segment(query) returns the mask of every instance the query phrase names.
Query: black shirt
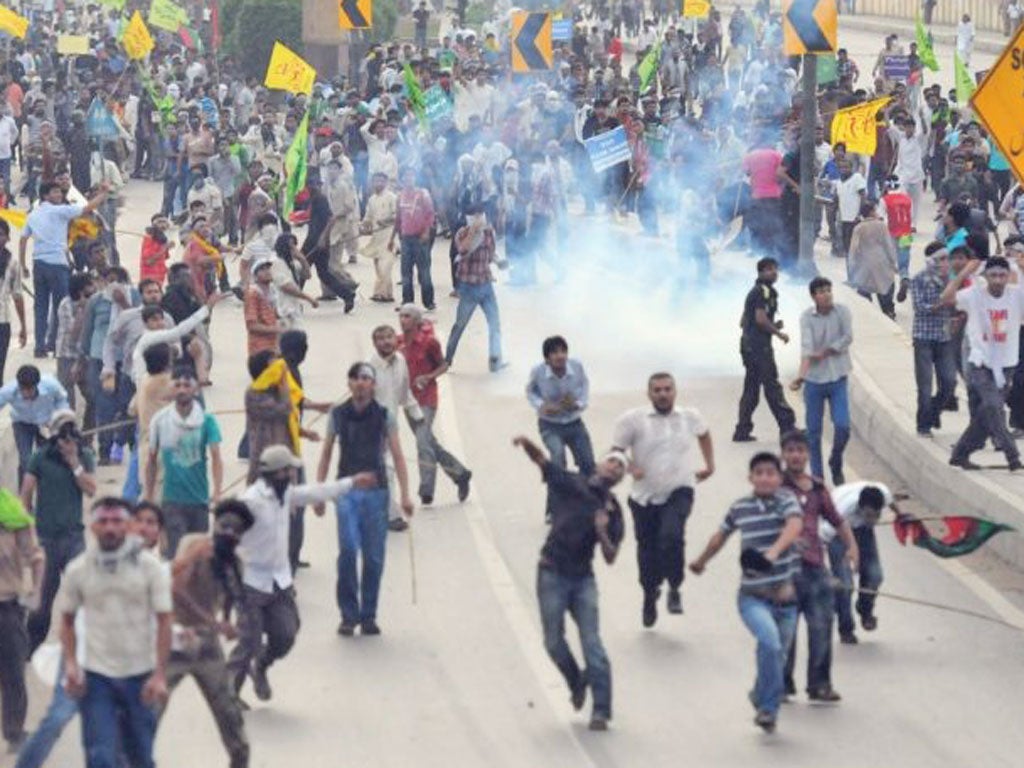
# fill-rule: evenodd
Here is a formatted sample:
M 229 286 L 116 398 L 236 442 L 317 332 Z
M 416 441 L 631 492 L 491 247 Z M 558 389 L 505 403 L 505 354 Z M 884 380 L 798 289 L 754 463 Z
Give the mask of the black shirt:
M 767 314 L 769 320 L 774 324 L 778 306 L 778 294 L 775 288 L 758 280 L 748 294 L 745 300 L 741 323 L 743 343 L 760 347 L 771 346 L 772 334 L 762 329 L 756 322 L 756 310 L 763 309 Z
M 330 411 L 328 439 L 338 438 L 340 451 L 337 478 L 347 477 L 360 472 L 373 472 L 377 474 L 379 487 L 386 487 L 384 458 L 389 432 L 388 415 L 386 409 L 373 399 L 362 411 L 356 408 L 350 399 Z
M 621 509 L 615 497 L 605 488 L 588 482 L 581 474 L 562 469 L 547 461 L 543 468 L 544 481 L 548 484 L 548 508 L 553 516 L 548 536 L 541 550 L 541 565 L 569 578 L 581 578 L 591 574 L 594 548 L 599 542 L 594 522 L 597 511 L 603 508 L 607 510 L 610 516 L 608 531 L 609 538 L 616 545 L 622 540 L 624 529 Z

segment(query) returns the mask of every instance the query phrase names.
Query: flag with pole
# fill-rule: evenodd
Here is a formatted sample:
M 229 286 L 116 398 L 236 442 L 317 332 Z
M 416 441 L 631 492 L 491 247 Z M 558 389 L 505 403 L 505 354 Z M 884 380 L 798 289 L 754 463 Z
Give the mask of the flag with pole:
M 286 183 L 283 210 L 285 217 L 289 216 L 294 209 L 295 200 L 301 190 L 305 187 L 308 167 L 308 124 L 309 114 L 308 109 L 296 131 L 294 138 L 285 155 L 283 164 L 286 176 Z
M 976 85 L 967 67 L 960 57 L 958 51 L 954 51 L 954 63 L 955 85 L 957 100 L 961 105 L 967 105 L 971 97 L 976 89 Z
M 408 63 L 405 63 L 403 70 L 404 84 L 412 110 L 422 126 L 426 126 L 426 112 L 425 99 L 416 77 Z
M 921 520 L 909 514 L 900 514 L 893 523 L 895 535 L 900 543 L 905 546 L 908 542 L 942 558 L 956 557 L 974 552 L 999 532 L 1016 530 L 1010 526 L 979 518 L 967 516 L 946 516 L 939 518 L 946 532 L 940 536 L 933 536 Z
M 916 39 L 918 56 L 922 65 L 932 71 L 939 71 L 939 65 L 933 49 L 933 43 L 931 34 L 925 28 L 919 14 L 916 19 L 915 28 Z
M 660 40 L 645 56 L 638 67 L 638 74 L 640 78 L 639 90 L 641 94 L 646 91 L 650 82 L 656 73 L 660 64 L 661 48 Z

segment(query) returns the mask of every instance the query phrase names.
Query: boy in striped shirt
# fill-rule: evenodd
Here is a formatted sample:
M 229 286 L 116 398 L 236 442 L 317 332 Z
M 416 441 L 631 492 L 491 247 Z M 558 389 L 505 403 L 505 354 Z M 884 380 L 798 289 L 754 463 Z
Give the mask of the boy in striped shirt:
M 798 501 L 791 491 L 782 488 L 783 475 L 780 459 L 775 454 L 764 452 L 752 456 L 749 466 L 752 494 L 738 500 L 732 504 L 720 528 L 710 539 L 703 553 L 689 565 L 695 575 L 702 574 L 707 564 L 723 546 L 734 531 L 739 530 L 741 535 L 741 580 L 737 607 L 744 623 L 757 640 L 757 674 L 754 688 L 748 695 L 757 712 L 754 723 L 769 733 L 775 730 L 777 713 L 783 697 L 783 670 L 785 657 L 794 635 L 797 617 L 796 598 L 792 577 L 799 559 L 792 546 L 799 537 L 803 523 L 803 515 Z

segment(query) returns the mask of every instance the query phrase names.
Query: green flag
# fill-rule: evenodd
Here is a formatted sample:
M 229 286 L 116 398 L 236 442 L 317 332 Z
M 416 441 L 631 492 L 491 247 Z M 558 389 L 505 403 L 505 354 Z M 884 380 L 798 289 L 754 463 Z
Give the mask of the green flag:
M 934 52 L 931 34 L 925 28 L 920 16 L 917 15 L 915 29 L 918 56 L 923 66 L 932 71 L 939 71 L 939 65 Z
M 660 40 L 646 55 L 639 65 L 637 70 L 640 80 L 639 91 L 642 93 L 647 90 L 649 84 L 656 72 L 660 63 L 661 47 Z
M 955 50 L 954 58 L 955 88 L 958 102 L 962 105 L 967 105 L 976 88 L 975 82 L 966 66 L 960 58 L 959 53 Z
M 284 157 L 284 168 L 286 176 L 286 185 L 283 211 L 286 217 L 294 210 L 295 200 L 300 191 L 306 186 L 308 151 L 308 121 L 309 115 L 307 110 L 297 129 L 293 140 Z
M 403 69 L 404 83 L 408 98 L 413 112 L 417 117 L 422 126 L 426 128 L 426 105 L 424 96 L 415 75 L 408 63 L 405 63 Z
M 833 54 L 822 54 L 815 56 L 816 60 L 817 79 L 818 85 L 827 85 L 838 81 L 837 62 L 837 57 Z

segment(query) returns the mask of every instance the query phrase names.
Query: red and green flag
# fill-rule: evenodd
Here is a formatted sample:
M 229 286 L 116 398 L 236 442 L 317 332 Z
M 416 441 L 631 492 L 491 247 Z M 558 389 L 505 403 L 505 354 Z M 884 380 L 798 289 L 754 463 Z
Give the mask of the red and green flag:
M 895 535 L 901 544 L 905 546 L 908 542 L 924 549 L 941 558 L 956 557 L 974 552 L 994 536 L 1003 531 L 1016 530 L 1010 526 L 979 518 L 967 516 L 946 516 L 935 519 L 945 527 L 945 533 L 940 536 L 934 536 L 920 519 L 908 514 L 900 514 L 893 523 Z

